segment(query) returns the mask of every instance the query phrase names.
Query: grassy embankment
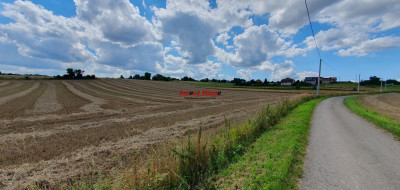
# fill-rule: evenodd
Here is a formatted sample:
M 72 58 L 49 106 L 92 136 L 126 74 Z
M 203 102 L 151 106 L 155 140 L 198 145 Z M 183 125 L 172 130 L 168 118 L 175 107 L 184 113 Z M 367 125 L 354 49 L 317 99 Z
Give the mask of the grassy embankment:
M 400 122 L 386 116 L 384 116 L 374 111 L 368 109 L 364 107 L 357 102 L 357 99 L 361 96 L 354 96 L 347 98 L 344 100 L 344 104 L 352 111 L 358 115 L 393 134 L 399 139 L 400 139 Z
M 296 189 L 298 180 L 302 173 L 302 165 L 308 142 L 308 136 L 310 127 L 310 123 L 314 109 L 318 103 L 326 98 L 320 98 L 304 103 L 296 108 L 280 122 L 277 126 L 263 134 L 256 142 L 252 144 L 248 151 L 244 155 L 239 158 L 237 163 L 232 164 L 227 168 L 219 172 L 211 186 L 217 189 L 233 189 L 237 188 L 242 189 Z
M 248 166 L 259 168 L 261 172 L 256 172 L 249 176 L 249 187 L 257 188 L 260 183 L 270 184 L 270 187 L 295 187 L 297 177 L 301 174 L 302 161 L 307 141 L 309 123 L 314 108 L 322 99 L 311 100 L 311 96 L 297 101 L 285 101 L 278 105 L 261 110 L 255 118 L 247 123 L 233 126 L 226 120 L 225 125 L 217 135 L 203 136 L 200 128 L 197 138 L 193 139 L 189 138 L 184 142 L 162 151 L 153 152 L 145 164 L 139 164 L 134 163 L 132 168 L 128 168 L 115 177 L 108 177 L 95 180 L 89 183 L 75 183 L 74 187 L 80 189 L 100 188 L 105 189 L 178 189 L 211 188 L 222 184 L 214 184 L 215 179 L 223 178 L 225 174 L 240 168 L 235 167 L 237 162 L 245 164 L 248 159 Z M 257 157 L 259 163 L 252 162 L 250 158 Z M 260 181 L 252 181 L 254 177 Z M 264 152 L 257 148 L 264 148 Z M 282 124 L 277 125 L 282 119 Z M 283 118 L 290 113 L 289 117 Z

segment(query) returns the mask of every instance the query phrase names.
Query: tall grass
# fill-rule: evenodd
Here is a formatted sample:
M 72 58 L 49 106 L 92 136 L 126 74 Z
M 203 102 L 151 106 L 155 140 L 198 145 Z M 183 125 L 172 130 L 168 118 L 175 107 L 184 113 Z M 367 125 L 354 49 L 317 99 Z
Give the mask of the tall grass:
M 272 128 L 294 108 L 303 103 L 315 98 L 311 96 L 307 96 L 300 99 L 290 101 L 285 100 L 278 104 L 273 106 L 267 106 L 259 112 L 255 118 L 247 123 L 233 126 L 229 122 L 225 117 L 225 125 L 215 134 L 204 137 L 200 125 L 197 137 L 193 139 L 189 134 L 187 140 L 169 147 L 160 148 L 150 154 L 145 160 L 135 159 L 131 167 L 125 171 L 111 183 L 107 180 L 107 185 L 101 184 L 102 189 L 194 189 L 203 187 L 207 182 L 211 176 L 217 173 L 231 163 L 238 159 L 246 150 L 250 145 L 266 131 Z

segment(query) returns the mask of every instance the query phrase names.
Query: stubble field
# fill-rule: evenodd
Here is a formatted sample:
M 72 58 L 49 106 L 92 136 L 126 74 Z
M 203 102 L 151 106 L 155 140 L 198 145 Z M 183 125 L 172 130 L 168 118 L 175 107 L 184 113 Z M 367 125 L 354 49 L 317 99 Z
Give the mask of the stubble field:
M 121 165 L 130 160 L 123 160 L 124 156 L 141 152 L 145 153 L 147 149 L 169 141 L 173 139 L 181 138 L 197 130 L 200 124 L 206 131 L 211 131 L 223 125 L 225 118 L 232 122 L 243 122 L 267 104 L 273 104 L 285 99 L 303 95 L 294 93 L 276 93 L 251 91 L 221 90 L 222 95 L 213 99 L 186 99 L 178 95 L 181 90 L 189 91 L 208 90 L 217 90 L 193 86 L 189 83 L 107 79 L 98 80 L 78 81 L 35 80 L 26 81 L 20 80 L 6 80 L 0 81 L 0 188 L 10 189 L 24 188 L 33 183 L 55 184 L 71 182 L 75 179 L 89 174 L 94 170 L 108 171 Z
M 388 94 L 371 95 L 367 96 L 361 96 L 358 100 L 361 105 L 369 109 L 389 117 L 398 121 L 400 121 L 400 94 L 398 93 L 392 93 Z

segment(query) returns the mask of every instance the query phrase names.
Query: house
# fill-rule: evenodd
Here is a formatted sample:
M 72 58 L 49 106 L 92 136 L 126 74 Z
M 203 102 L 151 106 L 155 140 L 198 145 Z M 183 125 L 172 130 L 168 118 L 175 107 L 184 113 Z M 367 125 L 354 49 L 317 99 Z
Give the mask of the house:
M 304 82 L 308 84 L 315 85 L 317 84 L 318 77 L 305 77 L 305 78 Z
M 320 79 L 320 83 L 322 84 L 326 84 L 333 83 L 337 82 L 337 78 L 335 77 L 331 77 L 325 78 L 321 77 Z M 305 77 L 305 78 L 304 82 L 312 85 L 316 85 L 317 83 L 318 77 Z
M 290 86 L 296 81 L 294 79 L 288 78 L 284 78 L 286 79 L 282 79 L 281 82 L 281 86 Z

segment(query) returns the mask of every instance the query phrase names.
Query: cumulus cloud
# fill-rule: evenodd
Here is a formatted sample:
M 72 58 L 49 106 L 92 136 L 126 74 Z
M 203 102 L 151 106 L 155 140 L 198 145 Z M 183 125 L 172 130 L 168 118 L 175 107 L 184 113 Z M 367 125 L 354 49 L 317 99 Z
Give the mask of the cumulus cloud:
M 307 77 L 318 77 L 318 73 L 317 72 L 309 71 L 302 71 L 304 72 L 300 72 L 296 73 L 295 78 L 293 79 L 300 80 L 304 80 L 306 76 Z
M 293 61 L 286 60 L 284 63 L 278 64 L 274 64 L 272 70 L 271 76 L 271 80 L 279 80 L 283 78 L 289 77 L 293 77 L 295 74 L 294 65 Z
M 280 56 L 284 59 L 300 55 L 304 55 L 315 47 L 311 36 L 304 39 L 303 43 L 294 44 L 293 40 L 298 41 L 296 33 L 308 23 L 304 1 L 217 0 L 215 6 L 211 8 L 209 0 L 167 0 L 165 8 L 147 6 L 145 1 L 138 1 L 145 9 L 153 11 L 152 19 L 148 20 L 140 14 L 140 10 L 128 0 L 74 0 L 76 7 L 76 16 L 70 17 L 57 16 L 43 7 L 28 1 L 17 0 L 10 3 L 4 3 L 0 14 L 13 20 L 9 23 L 0 25 L 0 61 L 2 65 L 12 65 L 37 69 L 44 68 L 60 69 L 70 64 L 87 70 L 96 66 L 103 73 L 107 74 L 113 70 L 117 73 L 129 73 L 127 70 L 158 72 L 164 74 L 180 76 L 186 75 L 199 78 L 206 77 L 221 77 L 220 71 L 224 63 L 239 69 L 236 74 L 250 77 L 253 71 L 264 71 L 271 72 L 271 77 L 275 79 L 283 77 L 298 77 L 303 74 L 294 72 L 294 63 L 288 60 L 283 63 L 272 63 L 273 57 Z M 329 1 L 307 0 L 312 21 L 324 24 L 328 29 L 321 30 L 315 35 L 322 51 L 335 51 L 338 56 L 364 56 L 374 52 L 399 47 L 400 37 L 394 35 L 388 36 L 383 32 L 400 26 L 399 2 L 391 0 L 371 1 L 337 0 Z M 258 15 L 269 20 L 264 24 L 253 25 Z
M 126 45 L 132 45 L 148 41 L 154 41 L 156 34 L 151 23 L 145 18 L 141 16 L 138 7 L 133 6 L 128 0 L 108 0 L 104 1 L 88 0 L 75 0 L 77 17 L 80 20 L 85 21 L 94 26 L 97 27 L 102 36 L 112 42 L 120 42 Z
M 0 23 L 0 30 L 6 34 L 8 40 L 18 46 L 18 51 L 22 56 L 47 59 L 51 59 L 64 62 L 84 62 L 94 57 L 85 47 L 77 37 L 75 30 L 79 31 L 79 21 L 75 19 L 67 19 L 61 16 L 56 16 L 42 7 L 34 4 L 28 1 L 15 1 L 14 4 L 3 4 L 5 9 L 2 13 L 3 15 L 13 19 L 16 22 L 9 23 L 4 25 Z
M 214 42 L 212 40 L 217 33 L 223 33 L 229 30 L 234 26 L 248 27 L 252 25 L 252 20 L 248 17 L 252 14 L 248 11 L 235 9 L 225 4 L 218 4 L 218 9 L 212 9 L 206 0 L 189 1 L 183 0 L 169 0 L 167 3 L 166 8 L 154 8 L 156 18 L 154 21 L 162 33 L 163 39 L 168 41 L 172 35 L 177 38 L 181 47 L 180 54 L 184 56 L 188 64 L 197 64 L 206 63 L 209 56 L 213 56 L 215 52 Z M 222 41 L 222 38 L 217 39 Z
M 250 10 L 254 14 L 258 15 L 262 15 L 269 14 L 269 21 L 268 19 L 269 26 L 285 34 L 294 34 L 308 22 L 307 14 L 305 6 L 304 1 L 276 1 L 272 0 L 268 1 L 250 0 L 243 1 L 241 0 L 222 0 L 217 2 L 219 6 L 229 6 L 233 9 L 241 9 Z M 340 0 L 327 1 L 309 0 L 307 2 L 309 7 L 312 11 L 310 13 L 312 17 L 313 17 L 325 8 L 339 1 Z
M 252 77 L 252 71 L 248 69 L 241 69 L 237 71 L 236 74 L 240 76 L 242 78 L 246 80 L 250 80 Z
M 220 43 L 224 43 L 222 44 L 226 45 L 228 44 L 227 40 L 229 40 L 231 38 L 228 33 L 225 32 L 220 34 L 216 37 L 216 42 Z
M 211 39 L 214 34 L 213 28 L 207 23 L 201 20 L 198 16 L 185 13 L 176 13 L 175 15 L 166 17 L 161 17 L 160 19 L 162 23 L 162 29 L 165 35 L 169 35 L 176 36 L 179 40 L 181 47 L 181 54 L 185 56 L 189 64 L 195 64 L 204 63 L 207 61 L 207 57 L 214 54 L 214 45 Z
M 328 24 L 335 27 L 324 31 L 320 31 L 316 36 L 318 43 L 322 48 L 322 50 L 338 50 L 338 55 L 345 56 L 364 56 L 370 54 L 368 53 L 399 47 L 388 41 L 386 45 L 384 41 L 393 39 L 396 41 L 395 37 L 377 37 L 376 34 L 380 32 L 395 28 L 400 26 L 400 22 L 397 18 L 400 16 L 400 12 L 396 10 L 400 9 L 400 2 L 388 0 L 380 1 L 361 1 L 343 0 L 323 9 L 317 10 L 317 13 L 314 18 L 319 22 Z M 312 37 L 308 37 L 303 43 L 307 44 L 308 49 L 312 49 L 315 45 L 312 45 Z
M 230 62 L 233 66 L 240 67 L 250 67 L 260 65 L 265 62 L 271 57 L 278 55 L 284 55 L 288 52 L 284 51 L 290 47 L 290 43 L 286 41 L 282 38 L 272 29 L 265 25 L 259 26 L 252 26 L 245 30 L 242 34 L 235 36 L 233 40 L 236 47 L 238 47 L 237 51 L 234 57 L 230 58 Z
M 157 63 L 164 61 L 162 44 L 158 42 L 158 37 L 152 24 L 143 17 L 140 16 L 138 8 L 134 6 L 127 0 L 112 0 L 99 2 L 92 0 L 75 0 L 76 6 L 77 16 L 69 18 L 61 16 L 55 16 L 52 12 L 45 9 L 41 6 L 28 1 L 22 1 L 18 0 L 11 4 L 3 3 L 4 9 L 1 14 L 14 20 L 15 21 L 7 24 L 0 24 L 0 35 L 3 39 L 0 48 L 8 48 L 9 55 L 3 54 L 7 51 L 2 51 L 3 57 L 2 64 L 15 65 L 21 65 L 29 67 L 44 68 L 62 67 L 66 64 L 74 64 L 78 67 L 88 70 L 87 64 L 96 63 L 110 66 L 110 68 L 133 69 L 147 71 L 154 71 Z
M 387 49 L 396 48 L 400 48 L 400 37 L 397 37 L 387 36 L 385 37 L 377 38 L 361 42 L 360 44 L 351 47 L 351 48 L 339 50 L 338 55 L 343 56 L 363 56 L 368 54 L 372 52 L 375 52 Z

